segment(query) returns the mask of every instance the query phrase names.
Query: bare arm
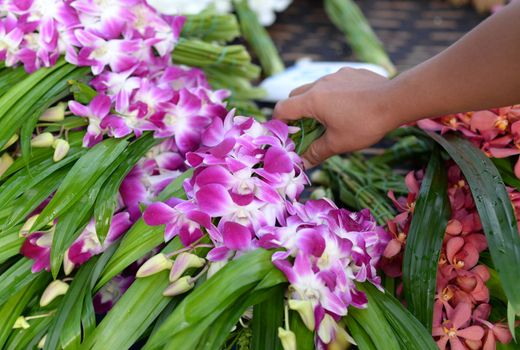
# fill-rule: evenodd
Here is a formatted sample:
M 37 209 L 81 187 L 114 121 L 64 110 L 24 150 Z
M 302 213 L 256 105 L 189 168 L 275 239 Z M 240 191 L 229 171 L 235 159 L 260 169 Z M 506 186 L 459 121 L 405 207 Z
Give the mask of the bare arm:
M 404 123 L 438 115 L 510 105 L 520 102 L 520 0 L 516 0 L 489 18 L 453 45 L 440 54 L 391 80 L 386 79 L 365 70 L 344 69 L 339 72 L 297 89 L 291 93 L 291 97 L 277 104 L 274 117 L 292 121 L 304 116 L 315 118 L 325 125 L 327 130 L 324 136 L 313 144 L 304 156 L 307 166 L 314 166 L 332 155 L 363 148 L 377 142 L 389 131 Z

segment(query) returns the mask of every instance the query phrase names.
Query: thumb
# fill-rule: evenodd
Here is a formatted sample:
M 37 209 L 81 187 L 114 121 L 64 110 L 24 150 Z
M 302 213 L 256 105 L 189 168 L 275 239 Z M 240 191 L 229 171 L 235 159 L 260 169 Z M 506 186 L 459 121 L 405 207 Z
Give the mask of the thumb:
M 288 121 L 301 119 L 303 117 L 312 117 L 311 108 L 309 108 L 309 99 L 305 95 L 307 94 L 303 94 L 297 95 L 281 101 L 277 103 L 273 112 L 273 118 L 278 119 L 284 120 Z
M 308 148 L 302 156 L 305 168 L 308 169 L 314 167 L 335 154 L 331 149 L 330 145 L 325 134 L 321 137 L 313 142 Z

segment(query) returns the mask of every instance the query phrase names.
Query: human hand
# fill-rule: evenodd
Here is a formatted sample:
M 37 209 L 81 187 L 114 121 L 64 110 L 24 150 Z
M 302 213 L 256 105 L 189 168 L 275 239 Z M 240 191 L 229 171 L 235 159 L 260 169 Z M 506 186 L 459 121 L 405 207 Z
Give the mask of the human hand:
M 303 156 L 304 163 L 307 168 L 315 166 L 333 155 L 361 149 L 372 145 L 382 139 L 386 133 L 402 124 L 395 117 L 395 113 L 390 110 L 393 105 L 388 98 L 391 81 L 379 75 L 364 69 L 343 68 L 336 73 L 324 77 L 311 84 L 304 85 L 292 91 L 289 98 L 278 103 L 275 108 L 273 116 L 278 119 L 289 121 L 296 120 L 306 117 L 314 118 L 327 128 L 323 136 L 311 144 Z

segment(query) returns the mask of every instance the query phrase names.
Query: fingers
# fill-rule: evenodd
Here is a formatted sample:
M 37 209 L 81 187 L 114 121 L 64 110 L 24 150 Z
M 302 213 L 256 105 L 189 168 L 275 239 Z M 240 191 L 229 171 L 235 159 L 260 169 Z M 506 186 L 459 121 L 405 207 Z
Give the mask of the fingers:
M 279 119 L 288 121 L 301 119 L 303 117 L 313 117 L 309 102 L 309 99 L 305 97 L 305 95 L 300 94 L 281 101 L 277 103 L 273 112 L 273 116 L 275 119 Z
M 308 83 L 310 84 L 305 84 L 295 89 L 290 92 L 289 97 L 291 97 L 299 95 L 304 93 L 311 89 L 314 85 L 316 83 Z
M 331 149 L 325 133 L 322 137 L 321 137 L 312 143 L 302 156 L 305 168 L 308 169 L 314 167 L 335 154 Z

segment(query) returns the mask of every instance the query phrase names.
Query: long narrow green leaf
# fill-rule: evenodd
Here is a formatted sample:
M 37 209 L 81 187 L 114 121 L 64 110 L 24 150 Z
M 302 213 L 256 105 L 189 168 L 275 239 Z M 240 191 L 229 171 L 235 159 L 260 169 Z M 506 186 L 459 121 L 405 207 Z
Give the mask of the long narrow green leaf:
M 191 178 L 194 171 L 192 167 L 179 176 L 166 187 L 157 197 L 157 201 L 165 201 L 171 198 L 181 198 L 185 197 L 185 193 L 183 188 L 183 184 L 185 180 Z
M 369 283 L 357 286 L 362 290 L 366 292 L 368 299 L 369 308 L 375 304 L 382 310 L 384 315 L 393 329 L 393 333 L 401 345 L 402 349 L 438 350 L 438 348 L 430 334 L 424 327 L 409 311 L 404 308 L 402 304 L 388 293 L 382 293 Z
M 440 157 L 439 152 L 434 152 L 431 157 L 421 187 L 419 196 L 417 200 L 407 239 L 403 262 L 403 282 L 404 290 L 409 309 L 426 328 L 431 331 L 433 315 L 433 307 L 436 289 L 436 278 L 441 247 L 450 213 L 450 209 L 447 194 L 447 174 Z
M 295 333 L 297 344 L 297 350 L 315 350 L 314 343 L 314 332 L 311 332 L 305 325 L 301 319 L 298 313 L 294 311 L 290 311 L 290 330 Z
M 71 154 L 59 162 L 55 162 L 50 158 L 44 160 L 29 168 L 24 168 L 17 172 L 16 176 L 12 176 L 0 186 L 0 208 L 7 207 L 13 199 L 24 193 L 27 189 L 31 188 L 55 172 L 78 159 L 83 153 L 83 151 L 79 151 Z
M 348 315 L 345 319 L 349 330 L 352 336 L 356 342 L 359 349 L 366 350 L 377 350 L 369 335 L 365 331 L 358 323 L 353 317 L 348 317 Z
M 47 330 L 52 320 L 52 317 L 48 317 L 36 318 L 36 319 L 29 321 L 30 327 L 26 329 L 19 329 L 12 332 L 5 347 L 6 350 L 20 350 L 22 349 L 31 350 L 36 348 L 37 344 L 47 332 Z
M 468 141 L 455 135 L 448 135 L 442 136 L 432 133 L 427 134 L 440 144 L 449 154 L 461 169 L 471 189 L 487 240 L 494 265 L 509 301 L 515 310 L 520 310 L 520 289 L 517 282 L 520 281 L 520 269 L 516 268 L 520 265 L 520 241 L 515 214 L 507 191 L 498 171 L 489 158 Z
M 16 68 L 3 68 L 0 77 L 0 96 L 2 96 L 8 92 L 11 87 L 23 80 L 29 75 L 25 72 L 24 67 L 20 66 Z
M 214 275 L 199 286 L 185 298 L 155 334 L 153 334 L 144 349 L 154 349 L 168 343 L 171 338 L 182 331 L 204 320 L 215 319 L 247 291 L 264 278 L 274 267 L 270 259 L 272 253 L 262 249 L 258 249 L 230 262 Z
M 0 264 L 4 262 L 8 259 L 18 254 L 23 243 L 25 238 L 19 236 L 19 231 L 20 227 L 15 227 L 12 232 L 7 235 L 0 237 Z
M 111 138 L 99 143 L 87 151 L 88 152 L 76 162 L 65 178 L 52 199 L 46 207 L 42 211 L 32 229 L 36 230 L 54 219 L 82 198 L 83 195 L 93 186 L 100 176 L 109 170 L 112 164 L 128 145 L 128 141 Z
M 397 350 L 401 349 L 400 344 L 392 327 L 385 317 L 384 312 L 378 304 L 369 300 L 368 307 L 365 309 L 359 309 L 351 307 L 349 310 L 349 317 L 352 317 L 363 329 L 368 335 L 378 350 Z
M 58 71 L 48 78 L 50 81 L 49 85 L 50 87 L 40 98 L 36 99 L 34 103 L 27 111 L 27 116 L 24 118 L 25 122 L 21 124 L 20 141 L 22 154 L 29 154 L 31 148 L 30 143 L 31 136 L 40 116 L 42 115 L 45 110 L 65 97 L 69 94 L 69 80 L 85 76 L 89 70 L 89 67 L 85 67 L 79 68 L 73 65 L 66 65 L 59 71 Z
M 162 294 L 168 283 L 167 271 L 145 278 L 137 279 L 123 295 L 121 298 L 103 319 L 96 329 L 85 339 L 81 346 L 81 349 L 99 349 L 105 347 L 111 349 L 125 349 L 130 347 L 133 343 L 137 341 L 148 328 L 157 318 L 168 304 L 172 302 L 172 298 L 164 297 Z M 181 241 L 177 238 L 169 243 L 162 251 L 164 253 L 169 253 L 182 247 Z M 96 278 L 92 285 L 100 278 Z M 100 277 L 103 278 L 99 270 Z M 98 282 L 98 285 L 104 285 Z
M 159 143 L 160 139 L 154 139 L 150 133 L 141 137 L 129 145 L 125 151 L 121 155 L 122 162 L 103 185 L 97 198 L 94 209 L 94 213 L 96 225 L 96 232 L 100 241 L 103 242 L 109 230 L 111 221 L 117 202 L 117 194 L 122 182 L 126 176 L 140 159 L 155 145 Z
M 10 296 L 9 300 L 0 308 L 0 348 L 3 349 L 6 342 L 12 331 L 12 327 L 17 319 L 21 314 L 26 306 L 33 297 L 42 291 L 49 281 L 48 275 L 40 274 L 29 284 L 23 289 L 19 290 Z
M 11 214 L 6 222 L 5 226 L 8 228 L 20 223 L 57 189 L 62 180 L 70 169 L 70 166 L 65 166 L 52 174 L 31 188 L 27 189 L 13 204 L 13 208 L 11 210 Z
M 514 173 L 513 166 L 510 158 L 493 158 L 492 161 L 495 165 L 499 171 L 502 178 L 507 185 L 515 188 L 520 192 L 520 179 L 518 179 Z
M 281 343 L 278 337 L 278 327 L 283 327 L 284 309 L 284 300 L 285 288 L 275 288 L 270 297 L 265 301 L 254 306 L 253 311 L 252 332 L 251 349 L 254 350 L 281 350 Z
M 94 211 L 93 207 L 99 192 L 104 186 L 107 180 L 112 174 L 115 169 L 123 162 L 124 157 L 117 157 L 111 164 L 111 166 L 98 176 L 95 182 L 79 200 L 64 212 L 61 216 L 56 228 L 53 238 L 51 250 L 51 271 L 54 277 L 56 278 L 61 266 L 65 253 L 68 248 L 81 233 L 85 225 L 86 226 Z
M 3 305 L 12 295 L 17 293 L 29 284 L 39 276 L 45 273 L 33 274 L 31 271 L 33 261 L 29 259 L 22 257 L 5 271 L 0 276 L 0 293 L 0 305 Z
M 64 85 L 60 86 L 60 81 L 66 78 L 68 74 L 76 68 L 74 65 L 64 64 L 66 65 L 51 68 L 53 71 L 47 76 L 36 84 L 29 90 L 25 91 L 20 99 L 9 108 L 8 112 L 1 117 L 0 122 L 0 147 L 3 147 L 16 132 L 21 127 L 26 123 L 33 123 L 32 119 L 37 118 L 43 111 L 46 104 L 55 102 L 66 96 L 59 88 L 65 89 Z M 25 147 L 29 145 L 30 140 L 21 140 Z M 35 112 L 37 116 L 34 118 Z
M 68 334 L 73 333 L 72 327 L 78 327 L 85 293 L 90 293 L 89 286 L 95 265 L 98 258 L 94 257 L 80 268 L 59 306 L 49 330 L 45 343 L 44 350 L 50 350 L 57 349 L 60 342 L 60 337 L 64 340 L 69 340 Z
M 149 226 L 141 219 L 136 222 L 124 236 L 118 248 L 115 253 L 107 264 L 95 288 L 96 291 L 131 264 L 144 256 L 154 248 L 160 245 L 164 240 L 163 227 L 159 226 L 153 227 Z
M 65 64 L 65 59 L 61 59 L 51 68 L 43 68 L 38 70 L 24 79 L 20 81 L 15 85 L 8 90 L 0 99 L 0 126 L 1 124 L 1 120 L 11 107 L 15 104 L 22 98 L 26 95 L 27 91 L 29 91 L 37 84 L 43 79 L 50 74 L 58 69 Z

